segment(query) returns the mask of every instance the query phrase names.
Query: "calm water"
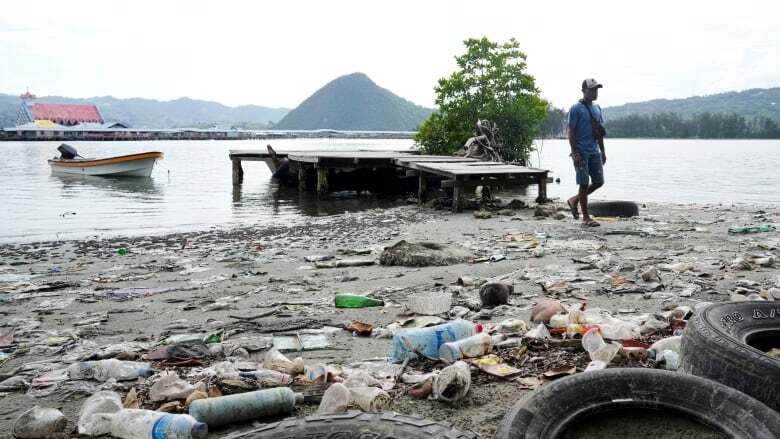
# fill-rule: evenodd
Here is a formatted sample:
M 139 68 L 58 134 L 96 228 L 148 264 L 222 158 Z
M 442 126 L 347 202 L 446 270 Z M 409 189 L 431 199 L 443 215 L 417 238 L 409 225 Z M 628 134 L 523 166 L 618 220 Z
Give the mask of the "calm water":
M 58 142 L 1 142 L 0 149 L 3 160 L 0 169 L 0 242 L 65 239 L 122 234 L 145 234 L 243 224 L 263 224 L 299 221 L 313 215 L 324 215 L 381 206 L 385 202 L 371 198 L 346 197 L 319 203 L 309 195 L 299 195 L 296 189 L 281 188 L 271 181 L 269 171 L 263 162 L 244 162 L 245 180 L 240 189 L 233 189 L 227 150 L 264 148 L 266 141 L 157 141 L 153 142 L 71 142 L 83 156 L 111 156 L 151 150 L 164 151 L 165 159 L 159 162 L 149 180 L 124 180 L 95 177 L 63 177 L 51 175 L 46 159 L 55 156 Z M 780 141 L 642 140 L 611 139 L 607 145 L 606 185 L 594 198 L 693 203 L 743 203 L 780 206 Z M 568 196 L 576 190 L 566 142 L 548 140 L 540 143 L 532 161 L 552 171 L 563 182 L 547 186 L 549 195 L 555 197 Z M 395 149 L 411 146 L 412 140 L 291 139 L 272 141 L 277 150 L 374 148 Z M 534 188 L 521 195 L 535 198 Z

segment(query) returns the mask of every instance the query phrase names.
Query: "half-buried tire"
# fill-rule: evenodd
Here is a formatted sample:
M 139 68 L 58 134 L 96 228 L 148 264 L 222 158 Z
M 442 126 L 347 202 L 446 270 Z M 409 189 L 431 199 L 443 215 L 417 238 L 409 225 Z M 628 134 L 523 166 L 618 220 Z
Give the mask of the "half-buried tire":
M 473 433 L 460 431 L 451 427 L 450 423 L 434 421 L 412 416 L 408 416 L 392 413 L 367 413 L 351 411 L 344 414 L 289 419 L 279 422 L 266 425 L 256 430 L 234 436 L 230 439 L 276 439 L 289 438 L 378 439 L 399 439 L 403 438 L 416 439 L 472 439 L 476 437 Z
M 739 390 L 763 402 L 776 410 L 780 411 L 780 359 L 769 356 L 766 352 L 773 348 L 780 348 L 780 303 L 771 301 L 721 302 L 707 306 L 690 320 L 684 332 L 681 342 L 681 368 L 685 372 L 711 379 Z
M 631 217 L 639 215 L 639 209 L 636 203 L 628 201 L 594 201 L 588 203 L 588 210 L 590 215 L 606 217 Z
M 780 415 L 762 403 L 738 391 L 716 382 L 689 375 L 655 369 L 617 368 L 576 374 L 545 385 L 525 397 L 506 414 L 494 437 L 498 439 L 560 439 L 578 437 L 612 437 L 612 427 L 624 427 L 623 433 L 613 437 L 643 437 L 703 437 L 698 435 L 685 436 L 675 431 L 675 422 L 689 423 L 692 429 L 706 429 L 706 437 L 766 439 L 780 437 Z M 655 414 L 656 425 L 644 426 L 636 421 L 646 414 Z M 591 423 L 606 427 L 589 435 L 579 433 Z

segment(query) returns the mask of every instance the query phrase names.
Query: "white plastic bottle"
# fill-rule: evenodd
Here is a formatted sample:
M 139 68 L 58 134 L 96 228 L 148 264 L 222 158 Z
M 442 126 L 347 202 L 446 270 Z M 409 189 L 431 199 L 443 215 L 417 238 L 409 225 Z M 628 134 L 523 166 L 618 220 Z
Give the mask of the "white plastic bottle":
M 183 414 L 171 414 L 163 412 L 135 409 L 124 409 L 113 414 L 102 416 L 110 416 L 111 422 L 111 436 L 122 439 L 206 439 L 208 426 L 189 415 Z
M 443 344 L 439 350 L 439 358 L 448 363 L 453 363 L 464 358 L 472 358 L 484 355 L 491 351 L 494 343 L 502 341 L 507 338 L 505 334 L 492 336 L 483 332 L 460 340 Z

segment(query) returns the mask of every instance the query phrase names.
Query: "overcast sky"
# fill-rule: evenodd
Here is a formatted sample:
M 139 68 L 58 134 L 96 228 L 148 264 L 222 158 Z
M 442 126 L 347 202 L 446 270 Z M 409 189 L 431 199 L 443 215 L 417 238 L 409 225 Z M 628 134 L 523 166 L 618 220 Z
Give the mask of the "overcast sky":
M 599 100 L 603 107 L 656 98 L 674 98 L 751 88 L 780 86 L 780 3 L 773 1 L 541 1 L 533 3 L 516 1 L 292 1 L 134 1 L 5 1 L 0 8 L 0 92 L 17 95 L 27 88 L 39 95 L 142 97 L 167 100 L 184 96 L 217 101 L 230 105 L 251 104 L 293 108 L 322 85 L 338 76 L 358 71 L 368 74 L 376 83 L 417 104 L 433 106 L 435 81 L 455 70 L 454 56 L 462 52 L 464 38 L 485 36 L 500 41 L 517 37 L 543 95 L 558 106 L 568 106 L 579 98 L 579 85 L 584 77 L 594 77 L 605 85 Z

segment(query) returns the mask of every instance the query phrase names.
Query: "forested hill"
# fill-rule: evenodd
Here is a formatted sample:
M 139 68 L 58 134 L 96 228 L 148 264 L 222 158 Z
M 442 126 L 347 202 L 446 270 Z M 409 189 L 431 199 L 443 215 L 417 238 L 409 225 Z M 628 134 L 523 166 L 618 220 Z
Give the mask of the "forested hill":
M 737 92 L 730 92 L 704 96 L 697 96 L 681 99 L 659 99 L 604 108 L 606 120 L 613 120 L 632 115 L 645 115 L 665 113 L 674 113 L 686 119 L 702 113 L 715 113 L 736 114 L 748 119 L 757 118 L 768 118 L 780 123 L 780 87 L 765 89 L 753 89 Z
M 304 130 L 324 129 L 345 130 L 400 131 L 413 131 L 433 110 L 412 103 L 375 84 L 369 77 L 362 73 L 352 73 L 335 79 L 318 90 L 283 118 L 274 128 L 281 129 Z
M 278 122 L 290 110 L 283 108 L 272 108 L 254 105 L 231 107 L 215 102 L 184 98 L 168 101 L 160 101 L 140 98 L 120 99 L 109 96 L 81 99 L 53 96 L 38 98 L 38 102 L 53 103 L 90 103 L 96 105 L 106 121 L 119 121 L 138 128 L 162 128 L 232 126 L 247 128 L 267 128 L 269 124 Z M 15 126 L 16 117 L 21 101 L 18 96 L 0 94 L 0 127 Z

